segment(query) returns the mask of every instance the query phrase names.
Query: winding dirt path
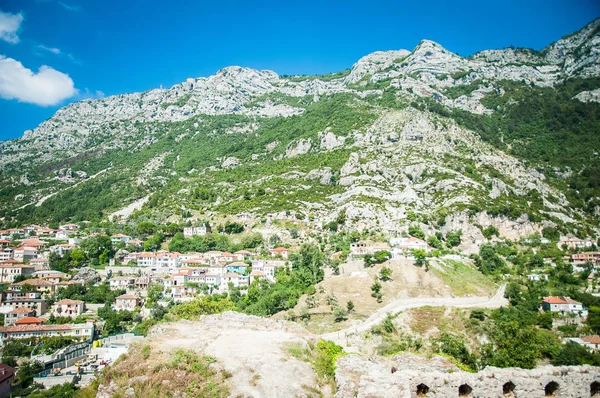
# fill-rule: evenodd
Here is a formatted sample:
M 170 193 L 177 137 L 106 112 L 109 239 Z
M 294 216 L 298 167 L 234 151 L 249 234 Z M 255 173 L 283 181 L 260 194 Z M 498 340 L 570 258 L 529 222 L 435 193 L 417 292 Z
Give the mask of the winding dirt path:
M 399 299 L 392 302 L 378 310 L 362 323 L 336 332 L 327 333 L 320 336 L 324 339 L 331 340 L 345 347 L 346 337 L 351 335 L 364 333 L 380 323 L 387 317 L 388 313 L 394 315 L 405 310 L 427 306 L 440 306 L 460 308 L 497 308 L 508 305 L 508 301 L 504 297 L 505 285 L 503 283 L 492 297 L 458 297 L 454 298 L 442 297 L 431 298 L 421 297 L 406 299 Z

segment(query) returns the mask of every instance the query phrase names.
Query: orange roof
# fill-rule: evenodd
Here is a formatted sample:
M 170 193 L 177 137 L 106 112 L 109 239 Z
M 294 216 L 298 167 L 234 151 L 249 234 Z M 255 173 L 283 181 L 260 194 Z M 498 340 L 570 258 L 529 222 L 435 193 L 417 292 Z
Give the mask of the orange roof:
M 115 298 L 118 299 L 138 299 L 140 298 L 136 296 L 131 294 L 124 294 L 117 297 Z
M 34 287 L 47 286 L 52 286 L 52 283 L 47 281 L 43 279 L 33 278 L 35 279 L 29 279 L 16 283 L 15 283 L 10 286 L 20 286 L 29 285 Z
M 587 336 L 581 337 L 581 340 L 587 343 L 592 344 L 600 344 L 600 336 L 596 335 L 590 335 L 592 336 Z
M 42 324 L 45 320 L 41 318 L 33 317 L 25 317 L 20 319 L 15 322 L 15 325 L 33 325 L 37 324 L 38 325 Z
M 24 313 L 28 314 L 34 312 L 33 310 L 25 307 L 19 307 L 9 312 L 12 314 Z
M 0 333 L 28 332 L 35 331 L 64 331 L 71 330 L 71 324 L 47 325 L 25 324 L 27 325 L 18 325 L 12 326 L 0 327 Z
M 273 249 L 270 251 L 275 252 L 289 252 L 289 249 L 280 247 Z
M 60 305 L 75 305 L 84 304 L 84 302 L 80 300 L 78 300 L 64 299 L 59 301 L 55 304 Z
M 567 301 L 560 297 L 556 297 L 552 296 L 551 297 L 547 297 L 543 299 L 544 304 L 545 303 L 552 304 L 567 304 Z

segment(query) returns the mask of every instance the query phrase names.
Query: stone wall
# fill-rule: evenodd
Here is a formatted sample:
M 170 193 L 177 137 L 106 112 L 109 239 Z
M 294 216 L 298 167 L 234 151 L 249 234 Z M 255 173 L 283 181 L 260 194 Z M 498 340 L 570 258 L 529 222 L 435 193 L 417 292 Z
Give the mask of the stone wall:
M 477 373 L 469 373 L 460 370 L 446 359 L 440 357 L 429 360 L 408 354 L 387 358 L 365 358 L 355 355 L 349 355 L 338 360 L 336 373 L 337 391 L 335 398 L 366 397 L 400 397 L 404 398 L 421 397 L 435 398 L 448 397 L 521 397 L 533 398 L 550 396 L 570 398 L 591 397 L 600 397 L 600 368 L 588 366 L 569 366 L 561 367 L 545 366 L 530 370 L 511 368 L 504 369 L 489 367 Z

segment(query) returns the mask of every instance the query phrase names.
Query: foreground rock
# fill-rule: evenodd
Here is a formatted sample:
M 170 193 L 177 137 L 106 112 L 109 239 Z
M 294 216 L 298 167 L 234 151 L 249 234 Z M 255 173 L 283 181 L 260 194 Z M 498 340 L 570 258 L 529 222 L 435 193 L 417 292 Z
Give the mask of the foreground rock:
M 337 362 L 336 378 L 337 388 L 336 398 L 367 397 L 424 397 L 433 398 L 458 396 L 473 397 L 529 397 L 533 398 L 547 396 L 574 397 L 596 397 L 600 392 L 600 368 L 588 366 L 575 367 L 567 366 L 561 367 L 545 366 L 530 370 L 510 368 L 502 369 L 489 367 L 478 373 L 470 373 L 462 371 L 445 358 L 437 357 L 429 360 L 410 354 L 404 354 L 388 358 L 376 357 L 367 359 L 356 355 L 341 357 Z
M 324 397 L 331 396 L 328 386 L 319 386 L 316 375 L 309 363 L 296 358 L 289 353 L 289 347 L 306 348 L 317 339 L 300 326 L 291 322 L 273 320 L 231 312 L 218 315 L 204 316 L 198 321 L 184 320 L 155 327 L 149 336 L 138 345 L 133 347 L 128 357 L 113 366 L 108 379 L 101 383 L 98 396 L 107 397 L 122 394 L 142 397 L 146 392 L 157 391 L 169 392 L 174 396 L 191 396 L 209 386 L 214 386 L 214 394 L 205 396 L 264 397 L 303 397 L 314 396 L 314 391 L 321 391 Z M 187 390 L 193 382 L 199 387 L 193 391 Z M 196 370 L 200 369 L 205 376 L 201 378 Z M 183 385 L 176 381 L 187 380 Z M 204 369 L 205 363 L 209 363 L 208 369 Z

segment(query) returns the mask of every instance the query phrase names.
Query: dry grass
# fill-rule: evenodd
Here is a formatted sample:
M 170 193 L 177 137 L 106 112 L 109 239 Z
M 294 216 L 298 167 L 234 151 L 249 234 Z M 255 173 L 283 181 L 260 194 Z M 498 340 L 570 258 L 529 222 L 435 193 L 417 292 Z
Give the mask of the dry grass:
M 232 375 L 220 369 L 213 358 L 182 350 L 174 350 L 163 352 L 152 350 L 150 355 L 148 347 L 133 346 L 128 354 L 123 356 L 112 366 L 106 370 L 98 382 L 106 387 L 114 382 L 118 388 L 112 393 L 114 397 L 124 396 L 125 391 L 130 387 L 134 388 L 135 396 L 143 396 L 148 398 L 178 395 L 184 395 L 198 397 L 227 397 L 229 392 L 225 382 Z
M 422 335 L 434 328 L 438 328 L 441 323 L 441 321 L 444 317 L 445 309 L 444 307 L 424 307 L 410 310 L 411 319 L 410 322 L 410 326 L 411 330 Z

